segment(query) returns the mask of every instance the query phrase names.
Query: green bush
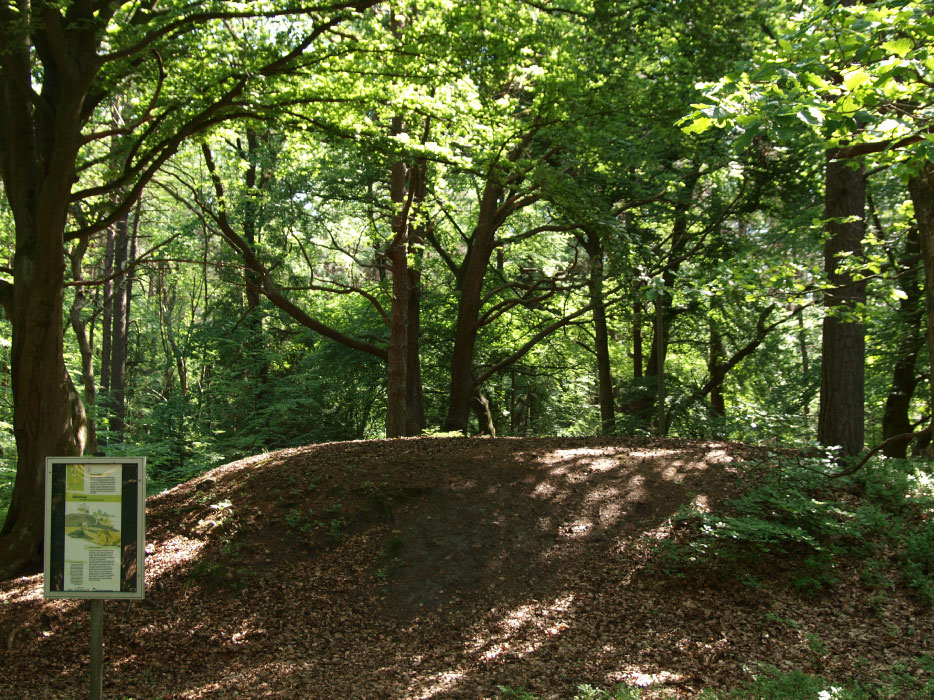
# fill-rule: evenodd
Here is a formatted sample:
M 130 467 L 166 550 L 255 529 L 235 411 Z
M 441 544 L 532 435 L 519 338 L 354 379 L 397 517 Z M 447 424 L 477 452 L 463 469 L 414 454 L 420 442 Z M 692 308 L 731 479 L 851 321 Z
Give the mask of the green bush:
M 715 512 L 703 512 L 684 506 L 673 518 L 679 541 L 664 552 L 669 561 L 710 557 L 742 563 L 760 560 L 763 553 L 801 556 L 803 565 L 793 584 L 804 592 L 813 593 L 835 583 L 834 565 L 840 556 L 874 562 L 864 579 L 882 584 L 886 571 L 875 559 L 886 555 L 905 581 L 928 605 L 934 602 L 934 481 L 930 476 L 930 464 L 902 460 L 874 460 L 850 478 L 831 479 L 832 462 L 829 458 L 773 457 L 771 463 L 752 467 L 753 487 Z

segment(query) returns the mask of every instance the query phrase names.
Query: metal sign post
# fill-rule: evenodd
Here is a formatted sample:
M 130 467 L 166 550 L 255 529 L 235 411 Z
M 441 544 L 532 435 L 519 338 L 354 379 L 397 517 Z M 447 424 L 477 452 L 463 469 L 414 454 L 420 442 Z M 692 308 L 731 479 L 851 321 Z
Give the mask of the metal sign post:
M 103 600 L 108 599 L 143 599 L 145 589 L 144 555 L 145 549 L 145 457 L 84 458 L 78 457 L 49 457 L 46 462 L 45 537 L 44 544 L 44 597 L 90 599 L 90 700 L 102 700 L 103 672 Z
M 102 700 L 103 666 L 103 599 L 95 599 L 90 601 L 90 687 L 89 700 Z

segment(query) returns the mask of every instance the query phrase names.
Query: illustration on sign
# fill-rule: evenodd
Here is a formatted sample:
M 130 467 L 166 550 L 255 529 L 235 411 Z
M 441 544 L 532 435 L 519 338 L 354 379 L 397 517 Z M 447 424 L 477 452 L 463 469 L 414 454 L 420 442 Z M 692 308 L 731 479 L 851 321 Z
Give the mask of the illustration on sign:
M 121 465 L 91 465 L 74 464 L 66 466 L 65 548 L 65 572 L 64 591 L 78 591 L 120 590 L 120 521 L 122 488 Z

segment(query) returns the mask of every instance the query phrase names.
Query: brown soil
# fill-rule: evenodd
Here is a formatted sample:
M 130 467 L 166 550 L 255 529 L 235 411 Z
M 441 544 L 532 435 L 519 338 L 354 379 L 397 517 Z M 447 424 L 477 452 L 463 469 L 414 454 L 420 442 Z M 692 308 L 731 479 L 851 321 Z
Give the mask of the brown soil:
M 705 565 L 689 576 L 667 574 L 657 546 L 671 534 L 670 517 L 685 503 L 708 509 L 737 493 L 748 471 L 743 460 L 765 458 L 761 450 L 725 443 L 607 439 L 424 439 L 318 445 L 244 459 L 148 500 L 147 597 L 143 603 L 108 602 L 105 607 L 105 698 L 126 698 L 476 699 L 501 697 L 500 686 L 528 689 L 542 698 L 570 698 L 580 683 L 611 688 L 620 682 L 643 688 L 643 697 L 696 698 L 701 690 L 737 687 L 762 663 L 842 679 L 873 680 L 899 660 L 920 682 L 919 655 L 934 653 L 932 615 L 899 590 L 880 592 L 863 586 L 856 571 L 839 570 L 837 586 L 810 598 L 785 585 L 788 563 L 770 562 L 759 586 L 742 585 L 729 570 Z M 88 604 L 84 601 L 43 601 L 40 575 L 0 583 L 0 699 L 86 697 L 88 678 Z

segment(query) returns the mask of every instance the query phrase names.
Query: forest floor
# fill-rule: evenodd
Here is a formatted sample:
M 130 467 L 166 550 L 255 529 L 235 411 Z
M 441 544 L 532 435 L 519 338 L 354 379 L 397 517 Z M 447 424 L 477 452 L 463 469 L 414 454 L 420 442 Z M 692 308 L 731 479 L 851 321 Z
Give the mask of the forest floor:
M 837 584 L 810 595 L 788 584 L 797 564 L 791 559 L 764 560 L 757 584 L 745 585 L 732 567 L 703 563 L 679 572 L 666 566 L 662 545 L 672 532 L 671 518 L 683 504 L 709 510 L 736 494 L 752 471 L 749 462 L 768 460 L 768 451 L 728 443 L 638 439 L 490 439 L 426 438 L 322 445 L 281 451 L 238 461 L 148 499 L 147 593 L 145 602 L 105 604 L 105 698 L 469 699 L 500 698 L 503 687 L 528 689 L 540 698 L 570 698 L 581 683 L 610 688 L 622 683 L 643 688 L 643 698 L 696 698 L 701 691 L 738 687 L 763 665 L 870 683 L 895 666 L 917 677 L 919 655 L 934 654 L 934 615 L 896 585 L 883 593 L 864 585 L 857 568 L 837 565 Z M 43 600 L 41 574 L 0 583 L 0 699 L 80 698 L 88 696 L 88 601 Z

